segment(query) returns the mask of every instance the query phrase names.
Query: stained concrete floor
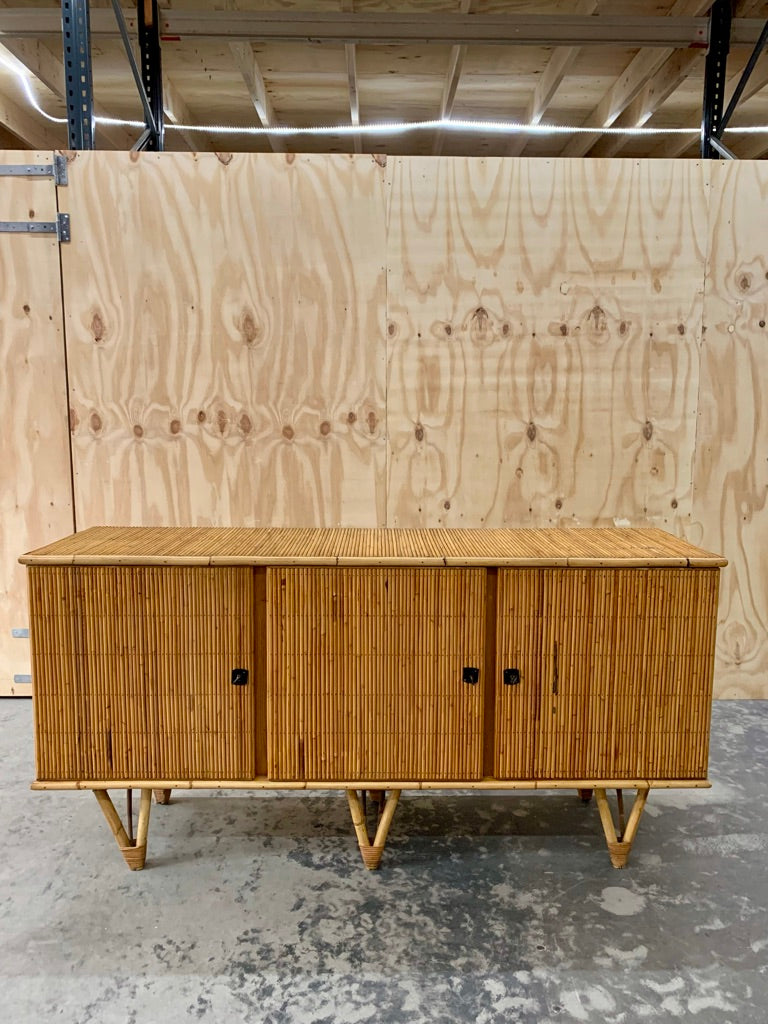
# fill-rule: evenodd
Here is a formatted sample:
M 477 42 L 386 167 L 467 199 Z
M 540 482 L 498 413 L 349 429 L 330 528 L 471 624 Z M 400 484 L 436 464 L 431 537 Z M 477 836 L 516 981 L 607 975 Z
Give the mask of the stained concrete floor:
M 367 873 L 361 865 L 343 795 L 183 793 L 152 811 L 147 869 L 128 872 L 91 793 L 29 793 L 33 771 L 30 702 L 0 700 L 2 853 L 0 857 L 0 1015 L 15 1024 L 47 1021 L 106 1024 L 245 1021 L 269 1024 L 414 1024 L 463 1021 L 481 1024 L 625 1024 L 688 1021 L 704 1024 L 764 1024 L 768 1019 L 768 904 L 766 782 L 768 775 L 768 702 L 719 703 L 714 708 L 711 790 L 652 792 L 627 870 L 611 869 L 594 804 L 584 807 L 573 794 L 403 794 L 380 873 Z

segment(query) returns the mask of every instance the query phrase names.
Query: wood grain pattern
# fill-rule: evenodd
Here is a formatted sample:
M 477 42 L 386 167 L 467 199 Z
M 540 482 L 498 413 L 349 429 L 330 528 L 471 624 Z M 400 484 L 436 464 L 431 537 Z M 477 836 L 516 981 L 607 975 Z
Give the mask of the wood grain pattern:
M 72 161 L 66 200 L 75 228 L 63 262 L 74 429 L 73 446 L 78 523 L 183 524 L 380 525 L 385 521 L 384 470 L 385 168 L 372 158 L 279 155 L 79 153 Z
M 67 408 L 58 245 L 53 236 L 3 233 L 0 237 L 0 411 L 4 428 L 0 432 L 0 465 L 3 469 L 0 490 L 0 695 L 29 694 L 30 685 L 14 683 L 14 675 L 30 675 L 29 641 L 12 637 L 11 630 L 29 628 L 25 571 L 16 561 L 20 552 L 73 529 L 72 503 L 67 424 Z M 56 192 L 53 180 L 0 177 L 0 220 L 56 220 Z M 51 152 L 2 152 L 1 163 L 52 163 Z
M 468 526 L 652 523 L 680 531 L 690 516 L 707 205 L 706 170 L 700 163 L 613 161 L 486 160 L 395 158 L 388 252 L 388 392 L 390 459 L 388 486 L 389 525 Z
M 713 164 L 712 193 L 704 315 L 706 330 L 701 348 L 701 372 L 691 540 L 717 544 L 731 562 L 722 579 L 717 655 L 716 695 L 730 698 L 768 697 L 768 460 L 768 429 L 764 385 L 768 372 L 768 257 L 768 164 L 737 161 Z
M 270 779 L 307 780 L 479 779 L 482 775 L 485 597 L 485 570 L 479 569 L 276 568 L 267 570 L 269 690 L 269 775 Z M 479 670 L 475 683 L 463 681 L 464 666 Z

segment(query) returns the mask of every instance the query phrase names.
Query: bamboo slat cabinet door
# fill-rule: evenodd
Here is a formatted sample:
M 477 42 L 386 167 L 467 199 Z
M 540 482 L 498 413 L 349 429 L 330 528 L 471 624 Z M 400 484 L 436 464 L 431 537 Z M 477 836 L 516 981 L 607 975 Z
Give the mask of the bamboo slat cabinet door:
M 60 780 L 193 779 L 249 779 L 255 775 L 253 569 L 223 568 L 82 566 L 78 567 L 32 567 L 33 663 L 37 685 L 35 709 L 39 778 Z M 233 669 L 247 670 L 248 685 L 232 686 Z
M 166 567 L 138 570 L 142 575 L 146 605 L 148 680 L 148 713 L 153 739 L 152 776 L 163 779 L 189 779 L 249 780 L 256 774 L 256 682 L 254 572 L 253 568 L 210 568 Z
M 613 779 L 618 778 L 679 779 L 706 778 L 717 606 L 718 570 L 681 568 L 568 569 L 543 570 L 542 695 L 535 770 L 537 778 Z
M 485 569 L 392 568 L 309 568 L 267 569 L 269 708 L 268 764 L 270 778 L 288 780 L 470 780 L 482 776 L 485 604 Z

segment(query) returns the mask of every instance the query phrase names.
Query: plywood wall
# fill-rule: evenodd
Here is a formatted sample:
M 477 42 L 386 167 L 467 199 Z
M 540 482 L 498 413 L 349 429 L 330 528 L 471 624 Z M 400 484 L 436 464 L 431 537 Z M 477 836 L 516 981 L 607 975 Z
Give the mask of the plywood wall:
M 65 198 L 73 223 L 73 241 L 62 253 L 72 408 L 74 476 L 79 528 L 98 523 L 206 525 L 383 525 L 385 514 L 385 168 L 372 158 L 277 155 L 80 153 L 74 158 Z
M 717 654 L 716 692 L 725 697 L 768 697 L 768 406 L 766 396 L 768 369 L 768 165 L 746 161 L 713 164 L 704 318 L 693 507 L 690 537 L 724 552 L 731 562 L 722 579 Z
M 0 233 L 0 520 L 0 695 L 21 695 L 30 692 L 31 685 L 14 681 L 30 674 L 29 640 L 12 636 L 12 631 L 28 629 L 25 570 L 16 563 L 20 552 L 46 542 L 50 537 L 71 532 L 73 527 L 58 243 L 53 236 Z M 52 179 L 0 177 L 0 221 L 56 220 L 56 190 Z M 52 153 L 2 152 L 1 164 L 52 163 Z
M 768 544 L 766 419 L 761 400 L 768 297 L 767 165 L 682 161 L 381 158 L 319 155 L 83 153 L 74 157 L 58 203 L 72 214 L 72 243 L 62 249 L 77 527 L 98 523 L 448 526 L 656 524 L 726 554 L 733 562 L 723 577 L 716 691 L 723 696 L 768 696 Z M 55 445 L 31 453 L 36 465 L 66 468 L 66 437 L 59 432 Z M 27 420 L 10 453 L 15 475 L 29 455 Z M 56 292 L 58 269 L 55 262 L 36 272 L 34 288 Z M 2 551 L 8 565 L 27 542 L 17 527 Z M 30 490 L 22 495 L 23 517 L 34 519 L 41 507 Z M 64 422 L 43 386 L 39 396 L 51 424 Z M 63 373 L 61 331 L 54 360 L 36 374 Z M 22 320 L 17 315 L 0 339 L 4 354 Z M 70 528 L 46 523 L 45 540 Z
M 690 516 L 707 216 L 707 166 L 698 162 L 402 158 L 394 161 L 388 261 L 390 468 L 388 486 L 388 521 L 394 526 L 452 526 L 653 524 L 679 531 Z

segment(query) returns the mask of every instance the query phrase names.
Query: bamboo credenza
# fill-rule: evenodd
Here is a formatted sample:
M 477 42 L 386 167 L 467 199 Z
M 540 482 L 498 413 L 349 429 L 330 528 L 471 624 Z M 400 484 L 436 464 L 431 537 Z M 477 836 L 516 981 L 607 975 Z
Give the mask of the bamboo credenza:
M 173 788 L 345 789 L 364 862 L 377 867 L 401 790 L 575 788 L 586 802 L 594 791 L 612 862 L 624 866 L 651 787 L 706 787 L 719 569 L 726 561 L 659 530 L 319 530 L 103 527 L 86 530 L 21 557 L 29 576 L 37 773 L 34 789 L 92 789 L 131 868 L 143 867 L 152 791 L 166 803 Z M 130 812 L 124 826 L 107 791 L 142 791 L 136 836 Z M 637 791 L 625 822 L 622 792 Z M 366 793 L 378 818 L 369 836 Z M 617 790 L 618 826 L 606 794 Z

